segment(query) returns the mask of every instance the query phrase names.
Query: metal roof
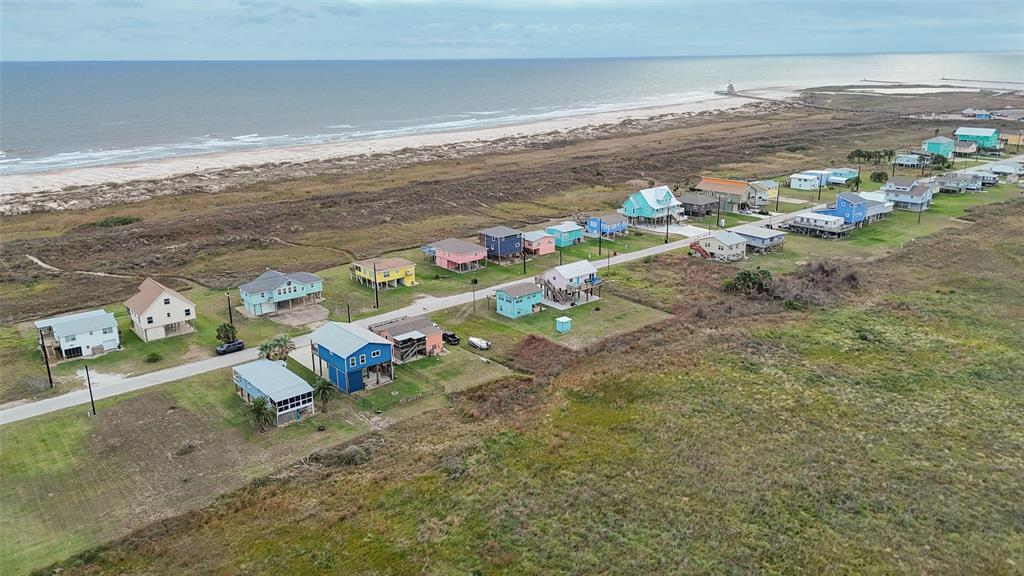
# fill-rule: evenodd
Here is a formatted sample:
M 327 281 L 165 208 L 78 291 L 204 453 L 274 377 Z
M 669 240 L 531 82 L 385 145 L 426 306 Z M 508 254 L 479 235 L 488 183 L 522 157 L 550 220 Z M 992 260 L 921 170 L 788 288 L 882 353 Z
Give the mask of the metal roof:
M 732 231 L 739 235 L 762 239 L 770 239 L 785 235 L 786 233 L 782 231 L 758 226 L 740 226 L 733 229 Z
M 942 144 L 951 143 L 955 141 L 950 138 L 943 136 L 935 136 L 937 137 L 930 138 L 924 141 L 926 143 L 937 143 Z
M 529 242 L 535 242 L 545 237 L 549 237 L 553 238 L 554 236 L 544 230 L 534 230 L 534 231 L 523 232 L 523 240 Z
M 116 330 L 117 322 L 113 314 L 101 309 L 94 310 L 39 320 L 34 323 L 37 329 L 50 328 L 55 336 L 60 337 L 77 335 L 112 327 Z
M 857 204 L 869 202 L 867 199 L 862 197 L 855 193 L 848 192 L 844 192 L 837 195 L 837 198 L 841 198 L 853 204 Z
M 610 224 L 624 222 L 628 220 L 623 214 L 616 212 L 610 212 L 603 214 L 597 215 L 596 218 L 599 218 L 602 222 L 606 224 Z
M 488 236 L 498 238 L 504 238 L 504 237 L 521 235 L 522 232 L 507 226 L 500 225 L 498 226 L 492 227 L 480 230 L 479 233 Z
M 746 240 L 740 235 L 734 232 L 726 230 L 715 233 L 712 238 L 716 239 L 725 245 L 732 246 L 741 243 L 745 244 Z
M 583 230 L 583 228 L 577 224 L 572 222 L 562 222 L 562 223 L 555 225 L 548 226 L 547 229 L 551 230 L 555 230 L 561 233 L 574 232 L 574 231 Z
M 450 253 L 461 254 L 472 254 L 470 253 L 485 251 L 484 247 L 478 244 L 455 238 L 449 238 L 429 244 L 436 250 L 440 249 Z
M 407 259 L 398 257 L 390 257 L 388 258 L 374 258 L 366 260 L 357 260 L 352 263 L 367 269 L 373 269 L 375 264 L 377 272 L 392 270 L 416 265 Z
M 642 198 L 647 205 L 655 209 L 667 206 L 677 206 L 681 204 L 675 197 L 669 187 L 664 185 L 659 187 L 643 189 L 633 194 L 633 196 L 638 195 Z M 666 193 L 670 196 L 669 201 L 667 203 L 662 200 Z
M 313 332 L 310 336 L 311 340 L 317 344 L 321 345 L 338 356 L 347 357 L 360 349 L 368 343 L 385 344 L 391 344 L 388 340 L 369 330 L 358 325 L 336 322 L 328 322 Z
M 999 132 L 993 128 L 960 127 L 953 133 L 958 136 L 964 135 L 967 136 L 977 136 L 990 137 L 995 135 Z
M 683 204 L 698 205 L 714 204 L 718 202 L 718 199 L 713 197 L 695 193 L 685 193 L 680 196 L 679 199 Z
M 402 339 L 402 336 L 414 332 L 420 333 L 423 336 L 439 333 L 444 331 L 429 318 L 422 316 L 408 318 L 401 318 L 377 324 L 370 327 L 371 332 L 379 335 L 385 332 L 389 333 L 396 339 Z
M 567 279 L 596 274 L 597 270 L 589 260 L 582 260 L 559 266 L 551 269 L 563 277 Z
M 313 274 L 304 272 L 284 273 L 269 269 L 254 280 L 239 286 L 240 290 L 250 294 L 258 292 L 264 292 L 271 291 L 285 284 L 290 281 L 295 283 L 306 284 L 321 281 L 321 278 Z
M 523 282 L 495 290 L 498 292 L 502 292 L 513 298 L 518 298 L 537 293 L 542 291 L 541 286 L 532 282 Z
M 265 359 L 260 359 L 252 362 L 234 367 L 234 371 L 268 397 L 275 402 L 281 402 L 300 395 L 313 392 L 311 386 L 303 379 L 286 368 L 283 363 L 276 362 Z

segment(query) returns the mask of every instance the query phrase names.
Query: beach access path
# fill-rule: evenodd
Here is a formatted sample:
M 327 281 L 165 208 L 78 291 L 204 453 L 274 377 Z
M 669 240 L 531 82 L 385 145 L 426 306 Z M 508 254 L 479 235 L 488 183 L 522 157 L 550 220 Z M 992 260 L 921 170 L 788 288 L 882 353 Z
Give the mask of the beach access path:
M 258 356 L 258 348 L 249 348 L 240 352 L 196 361 L 132 377 L 108 378 L 104 383 L 93 385 L 93 394 L 95 401 L 171 382 L 230 367 L 255 360 Z M 471 303 L 476 299 L 484 299 L 495 294 L 496 290 L 523 282 L 523 277 L 512 281 L 476 290 L 443 297 L 426 296 L 403 308 L 360 319 L 353 323 L 365 327 L 400 317 L 424 315 Z M 89 389 L 81 389 L 53 397 L 19 404 L 0 410 L 0 425 L 27 419 L 68 408 L 90 404 Z M 700 236 L 692 236 L 628 253 L 620 254 L 591 262 L 599 269 L 631 262 L 675 250 L 683 249 Z M 785 222 L 802 213 L 822 208 L 822 204 L 802 210 L 773 216 L 759 221 L 746 223 L 736 226 L 769 226 Z M 293 338 L 297 348 L 308 346 L 310 342 L 309 333 Z M 708 236 L 715 231 L 707 231 Z

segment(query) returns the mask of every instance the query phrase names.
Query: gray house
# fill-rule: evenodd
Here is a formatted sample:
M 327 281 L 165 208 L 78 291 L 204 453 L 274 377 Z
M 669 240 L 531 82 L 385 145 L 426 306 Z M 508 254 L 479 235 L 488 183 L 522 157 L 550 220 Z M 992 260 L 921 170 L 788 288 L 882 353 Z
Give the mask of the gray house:
M 761 254 L 777 251 L 782 249 L 786 232 L 758 226 L 740 226 L 731 230 L 746 240 L 747 251 L 752 253 Z

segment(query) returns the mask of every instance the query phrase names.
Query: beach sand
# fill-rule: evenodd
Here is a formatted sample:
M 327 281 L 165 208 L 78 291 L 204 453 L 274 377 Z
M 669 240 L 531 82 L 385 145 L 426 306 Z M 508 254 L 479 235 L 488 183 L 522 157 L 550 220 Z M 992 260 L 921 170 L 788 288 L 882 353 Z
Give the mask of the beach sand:
M 0 195 L 18 195 L 57 191 L 68 188 L 123 183 L 142 180 L 159 180 L 187 174 L 214 172 L 229 169 L 269 164 L 302 163 L 369 154 L 385 153 L 410 148 L 419 148 L 461 143 L 494 141 L 510 137 L 521 137 L 617 123 L 627 120 L 674 114 L 688 114 L 737 108 L 755 101 L 747 98 L 708 94 L 706 98 L 677 104 L 605 112 L 537 121 L 531 123 L 455 131 L 427 133 L 377 139 L 215 153 L 198 156 L 186 156 L 139 162 L 67 169 L 53 171 L 0 175 Z M 795 96 L 798 87 L 774 87 L 743 92 L 760 98 L 783 99 Z

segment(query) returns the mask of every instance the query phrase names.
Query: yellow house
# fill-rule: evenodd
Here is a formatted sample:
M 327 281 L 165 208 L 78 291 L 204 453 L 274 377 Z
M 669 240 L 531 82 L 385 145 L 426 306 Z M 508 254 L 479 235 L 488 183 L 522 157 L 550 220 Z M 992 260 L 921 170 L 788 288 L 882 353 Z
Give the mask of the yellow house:
M 1024 145 L 1024 131 L 1019 131 L 1015 133 L 1013 132 L 1003 133 L 1001 132 L 998 139 L 1003 142 L 1004 146 L 1017 146 Z
M 350 267 L 350 277 L 362 284 L 373 287 L 376 282 L 378 288 L 392 288 L 400 286 L 411 286 L 416 284 L 415 277 L 415 264 L 407 259 L 394 257 L 390 258 L 378 258 L 353 262 Z

